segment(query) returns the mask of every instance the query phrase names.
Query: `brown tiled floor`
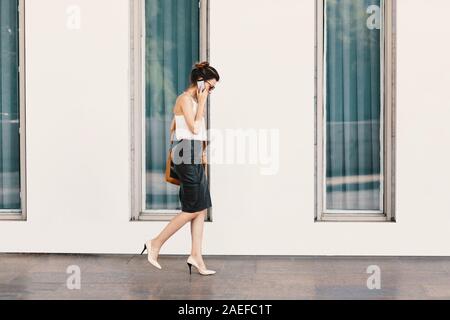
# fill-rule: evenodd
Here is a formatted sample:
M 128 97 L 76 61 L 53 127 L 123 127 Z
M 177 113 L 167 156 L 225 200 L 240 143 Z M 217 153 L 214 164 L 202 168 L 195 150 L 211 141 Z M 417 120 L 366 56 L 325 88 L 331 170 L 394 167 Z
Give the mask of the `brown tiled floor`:
M 151 266 L 144 256 L 114 255 L 56 255 L 0 254 L 0 299 L 254 299 L 450 299 L 450 258 L 327 257 L 291 257 L 243 256 L 210 256 L 205 258 L 208 267 L 217 271 L 216 275 L 206 277 L 199 275 L 193 267 L 193 274 L 189 275 L 185 256 L 162 256 L 158 259 L 164 270 L 159 270 Z M 81 271 L 81 290 L 69 290 L 65 284 L 69 275 L 66 271 L 69 265 L 78 265 Z M 378 265 L 381 270 L 381 290 L 368 290 L 366 283 L 369 276 L 366 272 L 369 265 Z

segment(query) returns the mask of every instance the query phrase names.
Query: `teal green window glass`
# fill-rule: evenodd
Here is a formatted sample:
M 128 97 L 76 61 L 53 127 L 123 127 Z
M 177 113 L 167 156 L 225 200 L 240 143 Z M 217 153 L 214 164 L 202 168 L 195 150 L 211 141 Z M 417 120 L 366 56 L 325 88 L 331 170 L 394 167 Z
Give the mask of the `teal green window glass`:
M 0 3 L 0 66 L 1 70 L 0 87 L 0 96 L 1 100 L 0 109 L 0 189 L 0 213 L 8 213 L 8 211 L 21 209 L 20 191 L 21 187 L 20 180 L 20 142 L 19 127 L 20 123 L 19 88 L 19 31 L 18 0 L 1 0 Z
M 332 213 L 345 211 L 382 212 L 383 177 L 382 172 L 382 156 L 383 148 L 382 139 L 383 121 L 382 62 L 383 20 L 382 11 L 383 0 L 325 0 L 325 110 L 326 126 L 325 138 L 326 204 L 325 209 Z
M 177 96 L 188 87 L 190 71 L 195 62 L 199 60 L 199 49 L 200 17 L 198 0 L 145 0 L 145 7 L 145 144 L 145 210 L 180 210 L 180 205 L 178 195 L 179 188 L 170 184 L 165 181 L 165 165 L 170 139 L 169 131 L 173 113 L 173 107 Z

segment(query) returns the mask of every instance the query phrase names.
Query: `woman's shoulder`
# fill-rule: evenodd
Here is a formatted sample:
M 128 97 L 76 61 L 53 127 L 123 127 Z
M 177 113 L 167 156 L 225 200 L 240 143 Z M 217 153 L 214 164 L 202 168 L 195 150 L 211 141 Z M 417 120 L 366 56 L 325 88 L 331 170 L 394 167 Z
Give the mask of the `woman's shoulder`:
M 192 101 L 191 97 L 188 93 L 184 92 L 183 91 L 176 99 L 176 100 L 174 108 L 174 112 L 177 113 L 177 111 L 181 111 L 181 108 L 184 106 L 192 106 Z
M 192 98 L 191 97 L 188 93 L 184 92 L 179 95 L 178 96 L 176 99 L 176 103 L 180 103 L 178 102 L 185 103 L 190 103 L 192 102 Z
M 193 106 L 195 101 L 194 101 L 192 97 L 189 93 L 183 92 L 185 93 L 180 94 L 177 98 L 176 102 L 185 105 Z

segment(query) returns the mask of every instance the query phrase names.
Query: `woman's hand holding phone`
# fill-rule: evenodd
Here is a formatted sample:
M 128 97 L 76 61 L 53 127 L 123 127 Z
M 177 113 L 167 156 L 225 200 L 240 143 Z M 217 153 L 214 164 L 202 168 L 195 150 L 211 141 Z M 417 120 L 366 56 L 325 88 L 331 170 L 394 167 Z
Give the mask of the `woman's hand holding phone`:
M 205 82 L 204 80 L 201 80 L 197 81 L 197 88 L 199 92 L 203 91 L 205 88 Z
M 201 105 L 205 105 L 209 92 L 206 88 L 203 81 L 201 81 L 204 84 L 202 85 L 198 85 L 197 93 L 198 103 Z M 200 82 L 200 81 L 198 82 L 199 84 Z

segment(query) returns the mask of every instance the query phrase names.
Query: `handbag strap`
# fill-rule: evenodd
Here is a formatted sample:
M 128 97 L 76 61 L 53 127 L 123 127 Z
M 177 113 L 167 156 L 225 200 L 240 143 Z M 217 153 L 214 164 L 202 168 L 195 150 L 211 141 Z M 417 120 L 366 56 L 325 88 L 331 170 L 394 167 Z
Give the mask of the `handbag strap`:
M 173 148 L 172 147 L 174 141 L 173 137 L 175 132 L 176 132 L 176 125 L 175 118 L 173 118 L 172 123 L 170 129 L 169 147 L 169 148 Z M 173 123 L 173 127 L 172 125 Z

